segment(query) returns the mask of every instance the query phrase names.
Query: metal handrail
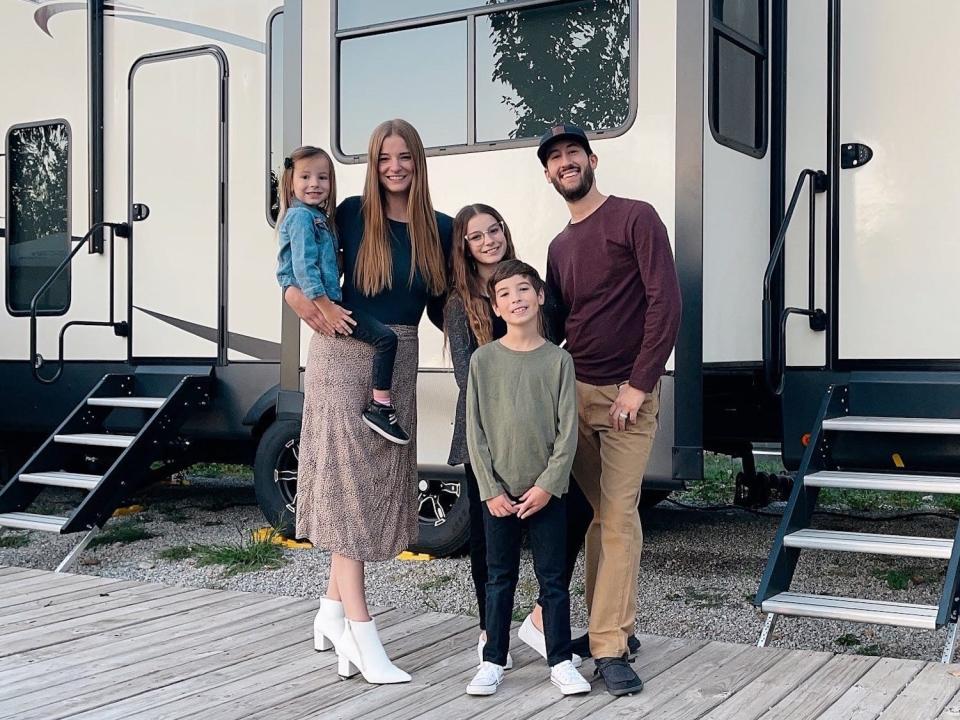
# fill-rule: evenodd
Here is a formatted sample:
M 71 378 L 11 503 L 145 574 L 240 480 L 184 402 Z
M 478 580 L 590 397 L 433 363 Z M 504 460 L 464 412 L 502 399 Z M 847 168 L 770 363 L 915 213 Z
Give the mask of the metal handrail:
M 821 331 L 826 328 L 827 319 L 824 310 L 815 307 L 815 284 L 816 194 L 827 190 L 827 175 L 821 170 L 803 169 L 799 176 L 789 204 L 775 240 L 764 276 L 763 286 L 762 327 L 763 359 L 765 380 L 770 390 L 777 395 L 782 394 L 786 364 L 786 323 L 791 314 L 806 315 L 809 319 L 811 329 Z M 785 307 L 780 315 L 778 348 L 775 355 L 773 345 L 773 313 L 772 284 L 775 273 L 782 260 L 787 231 L 804 185 L 809 179 L 809 224 L 808 271 L 808 308 Z
M 73 259 L 96 231 L 109 228 L 111 241 L 117 236 L 125 238 L 129 237 L 129 225 L 122 223 L 98 222 L 91 227 L 70 253 L 60 264 L 34 294 L 30 306 L 30 354 L 29 359 L 34 379 L 45 384 L 52 384 L 58 380 L 64 370 L 64 338 L 66 330 L 73 326 L 109 326 L 117 328 L 114 318 L 114 296 L 113 245 L 111 245 L 111 265 L 110 282 L 109 321 L 71 321 L 64 324 L 59 333 L 59 353 L 56 371 L 52 377 L 42 377 L 39 371 L 47 362 L 37 351 L 37 329 L 38 305 L 41 297 L 71 263 Z

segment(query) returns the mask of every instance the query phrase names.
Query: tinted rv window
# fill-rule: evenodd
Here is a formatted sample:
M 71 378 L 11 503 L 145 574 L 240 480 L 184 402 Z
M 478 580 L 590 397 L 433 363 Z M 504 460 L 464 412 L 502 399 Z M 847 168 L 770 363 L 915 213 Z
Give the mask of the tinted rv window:
M 408 2 L 338 0 L 335 66 L 338 105 L 333 146 L 343 162 L 363 161 L 370 131 L 386 117 L 403 117 L 418 127 L 429 155 L 535 144 L 543 129 L 562 121 L 573 121 L 589 131 L 615 134 L 626 130 L 636 106 L 631 50 L 637 42 L 632 30 L 636 0 L 534 0 L 500 7 L 506 0 L 412 0 Z
M 711 130 L 717 142 L 757 157 L 763 157 L 766 148 L 767 116 L 767 53 L 766 0 L 713 0 L 710 61 L 710 80 L 709 97 Z
M 7 279 L 6 303 L 12 314 L 28 314 L 33 296 L 70 251 L 69 178 L 70 131 L 66 122 L 50 122 L 43 124 L 15 127 L 8 132 L 6 142 L 7 176 L 8 183 L 6 229 Z M 41 297 L 38 307 L 45 314 L 63 314 L 69 306 L 70 284 L 69 274 L 65 272 Z
M 267 76 L 267 165 L 266 169 L 267 189 L 267 216 L 271 225 L 275 224 L 279 211 L 279 174 L 281 170 L 283 154 L 282 134 L 283 72 L 283 15 L 281 10 L 271 15 L 268 26 Z

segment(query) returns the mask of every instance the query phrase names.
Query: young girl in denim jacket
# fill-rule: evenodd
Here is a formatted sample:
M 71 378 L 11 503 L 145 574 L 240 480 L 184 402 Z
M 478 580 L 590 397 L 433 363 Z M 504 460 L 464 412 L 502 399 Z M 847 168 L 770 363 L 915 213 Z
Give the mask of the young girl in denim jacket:
M 373 396 L 362 415 L 363 421 L 373 430 L 391 442 L 402 445 L 409 443 L 410 438 L 398 423 L 391 399 L 391 388 L 398 341 L 395 332 L 371 316 L 361 311 L 349 309 L 342 304 L 337 240 L 333 231 L 336 202 L 336 184 L 333 164 L 326 151 L 312 146 L 302 146 L 284 160 L 284 170 L 280 181 L 279 249 L 277 279 L 282 288 L 294 285 L 317 306 L 327 322 L 337 332 L 374 346 L 373 375 Z

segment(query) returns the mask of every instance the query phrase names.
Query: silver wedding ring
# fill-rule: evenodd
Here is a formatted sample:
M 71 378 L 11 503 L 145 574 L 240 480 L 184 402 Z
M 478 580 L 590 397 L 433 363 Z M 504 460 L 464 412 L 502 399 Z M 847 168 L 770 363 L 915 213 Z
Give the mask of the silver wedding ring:
M 629 414 L 624 412 L 622 412 L 618 415 L 621 419 L 625 419 L 629 417 Z

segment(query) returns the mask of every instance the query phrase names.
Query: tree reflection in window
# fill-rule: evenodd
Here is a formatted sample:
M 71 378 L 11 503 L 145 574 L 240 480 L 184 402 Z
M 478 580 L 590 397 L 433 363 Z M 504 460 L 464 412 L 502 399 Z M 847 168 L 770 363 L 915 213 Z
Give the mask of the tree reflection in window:
M 7 138 L 7 147 L 9 175 L 7 233 L 7 304 L 11 311 L 19 313 L 28 312 L 33 296 L 69 252 L 70 247 L 68 198 L 69 184 L 69 129 L 65 123 L 55 122 L 16 128 L 10 131 Z M 63 274 L 40 299 L 39 308 L 46 313 L 63 313 L 69 305 L 69 275 Z
M 500 12 L 477 18 L 477 140 L 481 142 L 508 138 L 513 139 L 538 136 L 547 127 L 561 121 L 572 122 L 588 130 L 616 129 L 626 123 L 629 107 L 629 80 L 630 0 L 587 0 L 555 6 Z

